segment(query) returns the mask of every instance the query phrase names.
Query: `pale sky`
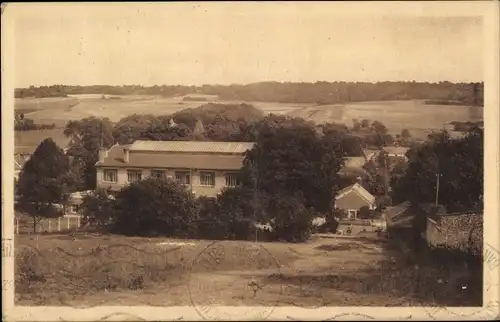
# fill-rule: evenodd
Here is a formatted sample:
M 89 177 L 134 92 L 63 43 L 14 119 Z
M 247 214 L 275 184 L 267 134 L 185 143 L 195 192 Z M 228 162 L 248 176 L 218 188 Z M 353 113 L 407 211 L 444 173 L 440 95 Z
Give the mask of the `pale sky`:
M 318 81 L 386 81 L 397 80 L 470 82 L 483 80 L 483 30 L 481 17 L 427 17 L 366 15 L 362 16 L 333 14 L 334 6 L 321 7 L 321 3 L 309 7 L 296 4 L 233 4 L 229 10 L 227 4 L 200 4 L 186 2 L 158 4 L 27 4 L 17 7 L 15 25 L 15 87 L 59 84 L 74 85 L 108 84 L 183 85 L 246 83 L 265 81 L 313 82 Z

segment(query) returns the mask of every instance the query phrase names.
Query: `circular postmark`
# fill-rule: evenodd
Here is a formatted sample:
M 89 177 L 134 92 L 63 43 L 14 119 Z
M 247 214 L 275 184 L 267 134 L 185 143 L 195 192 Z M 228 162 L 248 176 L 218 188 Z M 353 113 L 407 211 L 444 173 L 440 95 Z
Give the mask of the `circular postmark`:
M 500 253 L 494 246 L 484 242 L 482 258 L 483 262 L 482 289 L 482 294 L 483 302 L 481 307 L 449 307 L 437 306 L 425 309 L 428 316 L 435 320 L 448 319 L 452 317 L 471 318 L 479 320 L 488 320 L 496 317 L 499 311 L 498 290 L 499 284 L 498 277 L 500 262 Z M 466 289 L 468 285 L 465 285 L 461 288 Z
M 280 265 L 274 256 L 261 244 L 248 242 L 217 241 L 212 243 L 197 255 L 192 264 L 189 275 L 189 294 L 191 302 L 198 314 L 205 320 L 231 320 L 235 319 L 256 320 L 265 320 L 272 314 L 282 292 L 281 283 L 270 283 L 268 277 L 280 273 Z M 227 307 L 235 307 L 228 310 Z

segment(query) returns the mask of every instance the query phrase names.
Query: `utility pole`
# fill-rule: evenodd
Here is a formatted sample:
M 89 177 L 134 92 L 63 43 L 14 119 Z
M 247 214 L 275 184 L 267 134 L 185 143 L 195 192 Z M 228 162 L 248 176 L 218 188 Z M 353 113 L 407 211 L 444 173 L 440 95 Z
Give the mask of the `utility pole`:
M 436 198 L 435 203 L 437 207 L 439 204 L 439 192 L 440 182 L 440 178 L 442 175 L 438 173 L 439 174 L 436 174 L 437 179 L 436 188 Z

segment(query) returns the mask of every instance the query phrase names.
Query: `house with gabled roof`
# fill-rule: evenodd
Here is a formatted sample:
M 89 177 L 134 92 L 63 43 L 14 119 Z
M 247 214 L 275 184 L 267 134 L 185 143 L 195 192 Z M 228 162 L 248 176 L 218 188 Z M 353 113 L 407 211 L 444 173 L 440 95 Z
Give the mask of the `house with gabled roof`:
M 112 190 L 119 190 L 128 184 L 150 177 L 172 179 L 182 184 L 196 195 L 214 197 L 225 187 L 234 187 L 240 185 L 239 173 L 243 165 L 245 153 L 253 148 L 254 142 L 221 142 L 199 141 L 146 141 L 138 140 L 129 145 L 116 145 L 107 150 L 100 150 L 99 160 L 96 164 L 97 176 L 97 187 Z
M 376 208 L 375 197 L 365 189 L 360 183 L 355 183 L 339 191 L 335 198 L 335 208 L 343 210 L 347 212 L 348 219 L 356 219 L 360 209 L 365 206 L 372 210 Z

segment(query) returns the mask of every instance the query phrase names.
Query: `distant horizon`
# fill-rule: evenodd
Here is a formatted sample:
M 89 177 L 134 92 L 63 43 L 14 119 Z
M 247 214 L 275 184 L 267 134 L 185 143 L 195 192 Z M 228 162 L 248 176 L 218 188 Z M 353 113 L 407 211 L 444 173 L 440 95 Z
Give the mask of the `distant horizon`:
M 267 80 L 263 81 L 259 81 L 246 83 L 220 83 L 186 84 L 177 83 L 165 84 L 135 84 L 131 83 L 125 84 L 58 84 L 56 83 L 48 85 L 45 84 L 39 85 L 32 84 L 24 87 L 17 87 L 14 89 L 27 89 L 31 86 L 34 86 L 35 88 L 44 87 L 59 86 L 68 87 L 72 86 L 77 87 L 105 86 L 116 87 L 138 86 L 147 87 L 177 86 L 192 87 L 215 86 L 246 86 L 256 84 L 270 83 L 291 84 L 298 84 L 333 83 L 369 84 L 392 83 L 398 83 L 437 84 L 447 83 L 454 84 L 469 84 L 480 83 L 484 84 L 484 80 L 478 81 L 452 81 L 448 80 L 436 81 L 410 80 L 392 80 L 370 81 L 342 81 L 338 80 L 332 81 L 319 80 L 315 81 L 282 81 Z

